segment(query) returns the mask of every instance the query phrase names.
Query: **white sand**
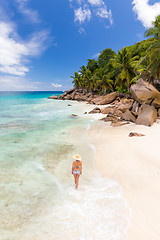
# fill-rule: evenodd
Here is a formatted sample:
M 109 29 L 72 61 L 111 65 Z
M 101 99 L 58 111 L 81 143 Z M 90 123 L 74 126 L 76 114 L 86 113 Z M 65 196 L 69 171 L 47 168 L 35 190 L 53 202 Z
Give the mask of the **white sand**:
M 89 130 L 89 135 L 91 143 L 95 145 L 96 149 L 96 166 L 100 173 L 104 176 L 114 179 L 119 182 L 123 189 L 124 195 L 132 212 L 130 221 L 131 223 L 128 233 L 128 240 L 160 240 L 160 122 L 156 123 L 151 127 L 140 126 L 133 124 L 114 128 L 109 126 L 109 123 L 105 123 L 101 121 L 97 121 Z M 131 131 L 145 134 L 145 137 L 128 137 L 128 135 Z

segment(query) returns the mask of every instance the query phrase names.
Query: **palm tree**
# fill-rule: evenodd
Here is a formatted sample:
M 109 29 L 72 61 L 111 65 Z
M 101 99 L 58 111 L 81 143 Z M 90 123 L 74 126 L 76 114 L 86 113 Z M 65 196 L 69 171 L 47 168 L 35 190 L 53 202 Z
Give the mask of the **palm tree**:
M 75 74 L 75 76 L 71 76 L 71 78 L 75 79 L 71 82 L 75 84 L 73 85 L 77 88 L 81 87 L 82 85 L 81 81 L 82 83 L 81 78 L 81 77 L 79 73 L 77 72 L 73 73 Z
M 100 68 L 96 70 L 94 76 L 93 74 L 93 78 L 92 79 L 95 84 L 96 88 L 99 91 L 97 92 L 101 92 L 105 93 L 108 91 L 106 90 L 113 91 L 113 80 L 108 78 L 108 76 L 106 70 L 104 68 Z
M 124 92 L 127 85 L 127 90 L 129 91 L 130 86 L 133 82 L 133 80 L 135 76 L 134 66 L 134 62 L 131 58 L 131 54 L 130 53 L 127 49 L 128 48 L 124 48 L 120 51 L 118 51 L 118 55 L 115 58 L 111 59 L 111 61 L 113 65 L 114 69 L 112 72 L 112 76 L 115 77 L 116 81 L 115 82 L 117 88 L 123 88 Z
M 83 65 L 82 67 L 81 65 L 79 72 L 82 77 L 86 74 L 86 72 L 87 68 Z
M 89 69 L 85 69 L 85 73 L 83 75 L 83 86 L 86 90 L 90 90 L 91 88 L 91 80 L 92 74 L 90 70 Z
M 88 59 L 88 62 L 86 68 L 90 70 L 93 75 L 94 71 L 98 68 L 98 61 L 97 61 L 94 59 Z
M 152 36 L 154 37 L 154 40 L 150 46 L 147 51 L 147 53 L 146 57 L 148 58 L 149 62 L 148 69 L 152 70 L 151 71 L 151 74 L 159 79 L 160 79 L 160 15 L 158 16 L 157 16 L 155 21 L 153 21 L 153 27 L 149 28 L 146 32 L 145 37 Z
M 153 26 L 154 27 L 149 28 L 146 32 L 145 35 L 146 37 L 151 36 L 153 36 L 156 40 L 160 41 L 160 15 L 158 15 L 155 20 L 155 21 L 152 22 Z

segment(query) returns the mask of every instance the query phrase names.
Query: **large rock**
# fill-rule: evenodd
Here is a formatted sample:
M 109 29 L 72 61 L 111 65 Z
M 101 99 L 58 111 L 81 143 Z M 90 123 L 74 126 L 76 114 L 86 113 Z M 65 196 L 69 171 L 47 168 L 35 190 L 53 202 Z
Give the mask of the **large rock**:
M 116 116 L 110 115 L 106 116 L 107 117 L 100 119 L 103 120 L 105 122 L 111 122 L 109 121 L 113 122 L 117 122 L 119 120 Z
M 104 96 L 101 96 L 98 98 L 93 99 L 93 102 L 98 105 L 103 105 L 108 104 L 112 102 L 116 99 L 117 95 L 117 93 L 115 92 L 113 92 Z
M 92 98 L 93 103 L 96 104 L 102 100 L 103 100 L 104 96 L 97 95 L 93 95 L 95 96 Z
M 136 119 L 134 115 L 128 110 L 122 115 L 122 117 L 121 118 L 126 121 L 134 122 L 135 124 Z
M 87 97 L 87 101 L 92 101 L 94 99 L 94 95 L 89 95 L 91 96 Z
M 75 92 L 75 88 L 65 91 L 64 95 L 63 93 L 64 96 L 68 94 L 71 94 L 74 90 Z
M 133 98 L 141 104 L 150 104 L 153 100 L 158 99 L 160 100 L 160 92 L 151 84 L 147 82 L 142 79 L 139 79 L 137 82 L 137 84 L 133 84 L 130 89 L 131 94 Z
M 118 108 L 116 108 L 124 113 L 125 111 L 126 113 L 126 111 L 131 109 L 133 105 L 134 100 L 132 99 L 122 99 L 117 105 Z
M 160 99 L 156 99 L 158 98 L 154 99 L 154 100 L 151 105 L 152 105 L 156 108 L 160 108 Z
M 109 104 L 111 105 L 116 105 L 121 101 L 117 98 L 111 103 Z
M 57 96 L 53 95 L 49 97 L 47 98 L 49 99 L 57 99 Z
M 113 114 L 114 116 L 121 117 L 123 115 L 122 111 L 121 111 L 117 109 L 116 109 Z
M 74 91 L 69 95 L 71 96 L 71 100 L 74 100 L 74 98 L 76 94 L 76 92 Z
M 88 97 L 92 96 L 94 94 L 91 92 L 89 92 L 85 95 Z
M 113 114 L 115 110 L 115 108 L 111 107 L 107 107 L 103 109 L 101 109 L 101 113 L 104 114 Z
M 73 100 L 75 100 L 80 101 L 81 99 L 81 94 L 80 93 L 76 93 L 74 96 Z
M 140 105 L 136 100 L 133 104 L 131 111 L 131 112 L 136 118 L 138 115 L 138 113 Z
M 69 94 L 73 93 L 75 90 L 75 88 L 68 90 L 63 93 L 60 98 L 63 99 L 65 99 L 63 98 Z
M 72 98 L 70 94 L 68 94 L 62 98 L 65 100 L 71 100 Z
M 151 106 L 144 104 L 140 107 L 138 115 L 138 117 L 136 121 L 136 124 L 141 125 L 152 126 L 153 124 L 157 119 L 157 112 L 155 108 L 153 107 L 155 106 Z
M 90 114 L 100 113 L 101 112 L 100 108 L 97 107 L 95 108 L 88 113 Z
M 85 96 L 81 93 L 76 93 L 74 96 L 73 100 L 82 101 L 86 101 L 86 94 Z
M 138 113 L 139 107 L 140 105 L 136 100 L 133 104 L 132 108 L 132 112 Z

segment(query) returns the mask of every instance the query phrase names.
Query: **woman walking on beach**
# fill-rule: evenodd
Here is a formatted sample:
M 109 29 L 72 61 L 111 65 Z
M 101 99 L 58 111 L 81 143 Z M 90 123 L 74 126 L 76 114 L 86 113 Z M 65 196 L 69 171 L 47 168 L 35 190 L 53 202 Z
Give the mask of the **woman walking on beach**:
M 75 160 L 72 165 L 72 174 L 74 175 L 75 185 L 75 189 L 79 188 L 78 187 L 79 182 L 79 178 L 82 173 L 82 163 L 81 158 L 79 154 L 75 154 L 73 157 Z

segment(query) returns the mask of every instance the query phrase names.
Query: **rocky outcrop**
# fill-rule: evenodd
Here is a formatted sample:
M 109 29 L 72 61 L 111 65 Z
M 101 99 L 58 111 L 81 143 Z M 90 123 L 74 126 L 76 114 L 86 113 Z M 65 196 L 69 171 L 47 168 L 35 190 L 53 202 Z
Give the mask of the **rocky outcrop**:
M 160 108 L 160 99 L 156 99 L 158 98 L 154 99 L 154 100 L 151 105 L 155 107 L 156 108 Z
M 93 104 L 100 105 L 94 109 L 88 113 L 90 114 L 101 113 L 106 115 L 102 120 L 107 122 L 111 122 L 111 126 L 120 126 L 127 123 L 132 122 L 136 122 L 134 123 L 142 125 L 151 126 L 156 121 L 157 117 L 160 118 L 160 92 L 153 86 L 149 83 L 141 79 L 137 81 L 137 84 L 133 84 L 130 89 L 131 95 L 127 94 L 113 92 L 108 94 L 103 95 L 99 95 L 89 91 L 82 89 L 76 89 L 74 88 L 67 91 L 61 95 L 48 97 L 50 99 L 71 100 L 80 101 L 84 101 L 88 104 Z M 109 106 L 105 107 L 99 107 L 102 105 L 106 105 L 109 104 Z
M 136 84 L 133 84 L 130 89 L 131 94 L 133 98 L 134 99 L 141 104 L 150 104 L 155 100 L 160 100 L 160 93 L 154 86 L 147 82 L 142 79 L 139 79 Z
M 66 100 L 72 100 L 72 96 L 71 95 L 67 95 L 63 98 Z
M 115 92 L 111 92 L 113 93 L 110 93 L 104 96 L 100 96 L 99 98 L 96 98 L 92 100 L 94 104 L 100 105 L 104 105 L 108 104 L 112 102 L 116 99 L 117 95 L 117 93 Z
M 65 96 L 74 92 L 75 88 L 65 91 L 65 93 L 60 96 Z
M 136 101 L 133 103 L 132 110 L 131 111 L 135 113 L 138 113 L 139 108 L 140 104 Z
M 128 110 L 126 110 L 126 111 L 122 116 L 121 118 L 126 121 L 134 122 L 135 124 L 136 120 L 136 117 Z
M 124 113 L 128 110 L 130 110 L 132 108 L 134 100 L 132 99 L 124 99 L 120 100 L 121 101 L 117 104 L 118 108 L 117 109 Z
M 49 99 L 57 99 L 57 96 L 53 95 L 49 97 L 47 98 Z
M 111 123 L 115 122 L 118 122 L 119 119 L 115 116 L 111 115 L 107 115 L 107 116 L 101 119 L 102 121 L 107 122 L 113 122 Z
M 88 96 L 86 94 L 86 90 L 84 90 L 80 89 L 78 90 L 74 88 L 72 89 L 71 89 L 67 91 L 58 97 L 58 99 L 63 100 L 70 100 L 83 101 L 87 101 Z
M 123 114 L 123 112 L 117 109 L 115 109 L 115 112 L 114 110 L 113 115 L 121 118 L 121 117 Z
M 157 119 L 157 113 L 156 109 L 152 106 L 146 105 L 148 104 L 143 104 L 140 108 L 139 110 L 138 117 L 136 121 L 136 124 L 141 125 L 152 126 L 153 124 Z
M 91 114 L 100 113 L 101 111 L 101 109 L 97 107 L 95 108 L 88 113 Z
M 115 110 L 115 108 L 111 107 L 107 107 L 103 109 L 101 109 L 101 113 L 104 114 L 113 114 Z
M 71 89 L 62 94 L 63 95 L 53 96 L 49 97 L 49 99 L 53 99 L 68 100 L 85 101 L 89 103 L 99 105 L 103 105 L 108 104 L 112 102 L 116 99 L 118 93 L 114 92 L 104 95 L 98 95 L 91 92 L 87 92 L 86 90 L 82 89 L 78 89 L 72 88 L 74 89 Z

